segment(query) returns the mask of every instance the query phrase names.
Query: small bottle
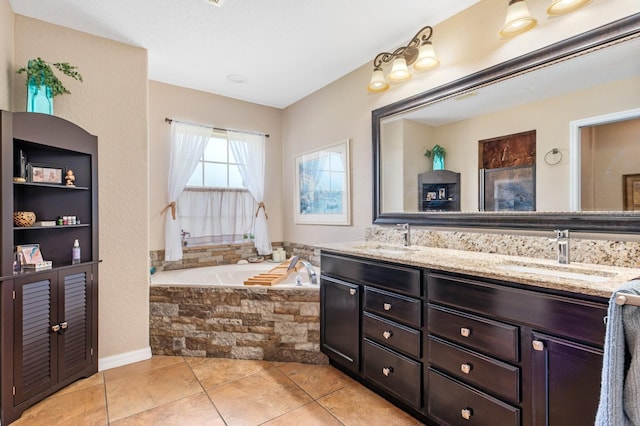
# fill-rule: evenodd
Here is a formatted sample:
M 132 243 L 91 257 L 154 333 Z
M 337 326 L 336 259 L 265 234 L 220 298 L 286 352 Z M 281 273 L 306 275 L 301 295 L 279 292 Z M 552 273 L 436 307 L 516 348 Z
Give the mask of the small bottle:
M 78 239 L 75 239 L 72 250 L 72 264 L 77 264 L 81 262 L 81 250 Z

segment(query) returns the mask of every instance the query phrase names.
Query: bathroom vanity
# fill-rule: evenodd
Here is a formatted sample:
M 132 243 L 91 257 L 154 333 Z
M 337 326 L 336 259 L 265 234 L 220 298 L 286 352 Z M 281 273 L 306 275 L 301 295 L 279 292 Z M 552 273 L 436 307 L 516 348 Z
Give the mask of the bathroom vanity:
M 331 363 L 422 420 L 439 424 L 516 425 L 593 424 L 598 402 L 608 298 L 612 291 L 639 271 L 627 268 L 580 269 L 580 264 L 564 268 L 576 276 L 538 275 L 531 271 L 503 266 L 526 261 L 515 257 L 441 249 L 394 246 L 371 243 L 347 243 L 323 246 L 321 260 L 321 350 L 330 357 Z M 552 269 L 555 265 L 539 260 Z

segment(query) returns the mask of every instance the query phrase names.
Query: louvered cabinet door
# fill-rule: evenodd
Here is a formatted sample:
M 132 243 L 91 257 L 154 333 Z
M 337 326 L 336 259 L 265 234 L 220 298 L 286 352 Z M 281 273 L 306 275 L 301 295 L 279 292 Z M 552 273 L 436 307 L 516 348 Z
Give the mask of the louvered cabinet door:
M 58 293 L 56 289 L 57 273 L 37 273 L 32 277 L 27 276 L 14 279 L 14 364 L 13 368 L 14 376 L 14 406 L 43 391 L 47 390 L 57 382 L 57 366 L 55 362 L 57 358 L 57 334 L 55 327 L 59 321 L 57 316 L 58 306 Z
M 60 325 L 65 328 L 58 337 L 58 380 L 61 381 L 91 365 L 92 361 L 92 334 L 91 327 L 94 310 L 92 306 L 92 294 L 93 290 L 91 272 L 91 266 L 83 266 L 77 268 L 61 270 L 58 274 L 59 314 Z

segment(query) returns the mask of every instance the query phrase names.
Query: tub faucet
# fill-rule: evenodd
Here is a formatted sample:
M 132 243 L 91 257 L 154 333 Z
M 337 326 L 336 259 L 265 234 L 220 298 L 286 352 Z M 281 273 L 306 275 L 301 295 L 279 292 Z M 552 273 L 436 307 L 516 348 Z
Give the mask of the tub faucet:
M 402 224 L 397 224 L 397 228 L 400 229 L 403 236 L 404 237 L 403 242 L 403 246 L 409 246 L 410 244 L 410 227 L 409 223 L 406 223 Z
M 563 264 L 570 264 L 570 255 L 569 251 L 570 247 L 570 243 L 569 230 L 554 230 L 555 236 L 556 236 L 552 241 L 556 242 L 557 256 L 558 263 Z
M 304 267 L 308 273 L 309 281 L 312 284 L 318 284 L 317 277 L 317 275 L 311 263 L 307 261 L 303 260 L 300 260 L 300 262 Z
M 191 236 L 190 232 L 187 232 L 182 229 L 181 228 L 181 233 L 180 233 L 182 245 L 185 247 L 187 246 L 187 237 L 189 237 Z

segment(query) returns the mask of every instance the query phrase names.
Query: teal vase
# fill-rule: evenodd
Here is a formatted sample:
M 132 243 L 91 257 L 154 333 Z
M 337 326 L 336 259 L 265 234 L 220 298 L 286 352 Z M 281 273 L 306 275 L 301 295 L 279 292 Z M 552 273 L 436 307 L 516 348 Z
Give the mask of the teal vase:
M 35 112 L 53 115 L 53 97 L 50 89 L 47 85 L 36 86 L 32 78 L 30 79 L 28 84 L 27 105 L 27 112 Z
M 445 168 L 444 162 L 444 158 L 442 155 L 434 153 L 433 164 L 433 170 L 444 170 Z

